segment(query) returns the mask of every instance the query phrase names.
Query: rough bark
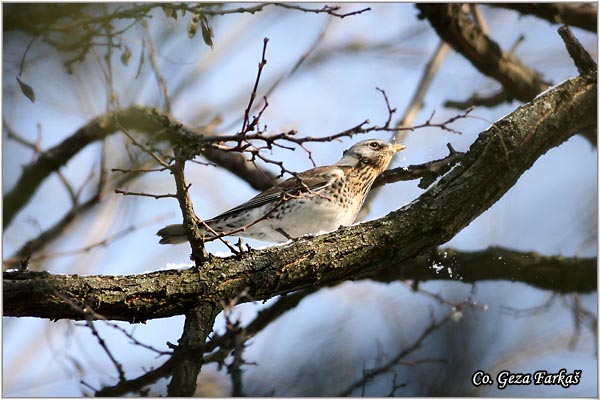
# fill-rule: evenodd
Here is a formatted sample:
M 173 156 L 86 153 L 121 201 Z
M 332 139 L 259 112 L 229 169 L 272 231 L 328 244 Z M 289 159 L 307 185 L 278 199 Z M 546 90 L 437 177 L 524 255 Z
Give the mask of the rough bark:
M 528 284 L 535 287 L 561 293 L 576 292 L 583 293 L 597 290 L 597 283 L 595 279 L 597 271 L 597 257 L 585 258 L 554 256 L 547 256 L 534 252 L 521 252 L 497 247 L 493 247 L 482 251 L 468 252 L 455 250 L 447 248 L 436 249 L 431 252 L 403 262 L 399 267 L 392 265 L 361 277 L 383 282 L 388 282 L 405 279 L 406 275 L 417 281 L 427 281 L 432 279 L 432 269 L 439 279 L 456 280 L 466 283 L 473 283 L 488 280 L 503 280 Z
M 204 343 L 211 332 L 216 317 L 222 308 L 212 303 L 200 302 L 200 305 L 186 312 L 186 318 L 182 337 L 179 340 L 179 346 L 175 351 L 173 356 L 176 361 L 173 365 L 172 374 L 172 378 L 168 386 L 168 397 L 191 397 L 195 393 L 197 378 L 203 364 L 203 360 L 196 352 L 190 351 L 190 348 L 196 347 L 200 344 Z
M 597 14 L 598 12 L 597 5 L 593 3 L 515 3 L 493 3 L 489 6 L 515 10 L 522 14 L 527 14 L 536 16 L 554 23 L 562 23 L 583 29 L 593 32 L 597 32 Z
M 507 93 L 514 98 L 524 102 L 529 101 L 542 91 L 548 88 L 548 85 L 535 70 L 523 64 L 513 55 L 502 51 L 499 45 L 483 32 L 469 17 L 462 9 L 462 4 L 457 3 L 447 4 L 438 4 L 425 3 L 416 5 L 421 12 L 420 18 L 427 18 L 439 36 L 467 59 L 483 74 L 492 77 L 502 84 Z
M 142 275 L 117 277 L 113 276 L 55 276 L 45 273 L 16 272 L 4 274 L 4 316 L 35 316 L 47 318 L 82 318 L 81 312 L 64 302 L 64 295 L 79 304 L 85 304 L 108 318 L 135 322 L 178 314 L 198 304 L 198 299 L 209 302 L 233 297 L 247 288 L 252 299 L 261 300 L 302 288 L 338 282 L 388 267 L 392 259 L 397 265 L 446 242 L 504 195 L 540 156 L 582 130 L 597 125 L 597 80 L 595 72 L 566 81 L 535 98 L 481 132 L 460 163 L 415 201 L 377 220 L 349 227 L 344 227 L 334 232 L 312 238 L 302 238 L 292 243 L 247 253 L 239 257 L 212 258 L 201 267 L 182 271 L 163 271 Z M 407 274 L 404 279 L 414 278 Z

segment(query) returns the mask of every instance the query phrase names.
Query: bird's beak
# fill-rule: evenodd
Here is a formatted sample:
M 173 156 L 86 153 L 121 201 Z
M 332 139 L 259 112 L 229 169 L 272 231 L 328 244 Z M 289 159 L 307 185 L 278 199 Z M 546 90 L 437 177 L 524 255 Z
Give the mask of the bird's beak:
M 393 143 L 389 144 L 390 148 L 394 154 L 395 153 L 398 152 L 406 148 L 407 147 L 402 144 L 398 143 Z

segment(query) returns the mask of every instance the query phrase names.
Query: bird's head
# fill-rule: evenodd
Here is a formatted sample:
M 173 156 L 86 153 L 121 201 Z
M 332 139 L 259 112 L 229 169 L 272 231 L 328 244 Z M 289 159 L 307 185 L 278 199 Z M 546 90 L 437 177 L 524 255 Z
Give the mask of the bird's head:
M 377 139 L 369 139 L 358 142 L 343 153 L 342 159 L 335 164 L 341 166 L 361 167 L 361 166 L 374 168 L 380 173 L 387 168 L 392 158 L 393 154 L 405 148 L 403 144 L 397 144 L 393 143 L 389 144 Z

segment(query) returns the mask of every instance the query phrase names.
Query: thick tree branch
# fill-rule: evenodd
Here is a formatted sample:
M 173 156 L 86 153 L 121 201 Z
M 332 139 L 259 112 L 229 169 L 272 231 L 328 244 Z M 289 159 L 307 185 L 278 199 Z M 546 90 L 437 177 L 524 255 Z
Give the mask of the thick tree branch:
M 33 35 L 42 34 L 47 26 L 62 18 L 78 15 L 83 8 L 86 7 L 86 3 L 73 3 L 53 4 L 49 3 L 43 4 L 28 5 L 16 3 L 5 4 L 4 11 L 4 30 L 7 32 L 18 30 L 22 30 Z
M 553 23 L 563 23 L 593 32 L 597 32 L 597 15 L 598 11 L 596 3 L 562 3 L 558 2 L 554 3 L 490 3 L 489 5 L 493 7 L 498 7 L 515 10 L 522 14 L 530 14 L 549 21 Z
M 597 68 L 597 64 L 573 34 L 567 26 L 563 25 L 557 31 L 565 43 L 566 48 L 574 62 L 579 74 L 586 74 L 598 69 Z
M 215 301 L 229 297 L 246 281 L 249 287 L 252 282 L 271 286 L 286 285 L 277 281 L 277 276 L 272 279 L 262 276 L 270 273 L 283 275 L 281 264 L 275 268 L 257 267 L 262 258 L 275 259 L 279 254 L 278 248 L 271 248 L 242 262 L 257 264 L 255 270 L 241 267 L 242 271 L 232 271 L 219 282 L 217 276 L 211 283 L 215 289 L 202 289 L 206 279 L 219 273 L 215 270 L 203 274 L 194 268 L 182 271 L 171 270 L 131 276 L 98 276 L 82 277 L 75 275 L 52 275 L 46 272 L 12 271 L 4 272 L 4 316 L 32 316 L 54 319 L 68 318 L 75 319 L 85 319 L 83 308 L 77 309 L 65 303 L 61 293 L 88 305 L 96 304 L 96 309 L 109 319 L 142 322 L 147 319 L 165 317 L 182 314 L 197 302 L 197 291 L 203 291 L 202 299 Z M 405 261 L 397 261 L 394 254 L 380 255 L 377 259 L 378 268 L 369 269 L 369 260 L 361 260 L 359 266 L 332 266 L 339 268 L 340 278 L 369 279 L 386 282 L 398 280 L 451 280 L 470 283 L 487 280 L 503 280 L 526 283 L 538 288 L 562 292 L 588 292 L 596 290 L 597 258 L 572 258 L 557 256 L 543 256 L 533 252 L 525 253 L 499 248 L 493 248 L 477 252 L 462 252 L 446 248 L 433 251 Z M 235 260 L 218 259 L 223 271 L 235 267 Z M 272 297 L 262 285 L 255 292 L 258 300 Z M 319 285 L 318 272 L 300 271 Z M 340 240 L 351 241 L 352 235 L 343 235 Z M 351 277 L 346 271 L 350 269 L 358 271 Z M 278 291 L 282 293 L 295 290 L 291 288 Z M 287 263 L 289 269 L 298 267 Z
M 211 332 L 215 319 L 221 308 L 214 303 L 202 302 L 199 306 L 192 309 L 186 312 L 186 316 L 183 334 L 179 341 L 179 346 L 175 351 L 173 356 L 177 361 L 173 364 L 172 379 L 168 386 L 168 393 L 169 397 L 191 397 L 195 393 L 197 378 L 203 363 L 203 359 L 197 353 L 190 350 L 191 348 L 195 348 L 204 343 L 206 339 Z
M 175 148 L 175 156 L 179 158 L 171 168 L 175 180 L 177 191 L 177 198 L 183 217 L 183 225 L 186 231 L 188 240 L 191 246 L 192 254 L 191 258 L 194 260 L 196 266 L 200 266 L 206 262 L 208 258 L 208 254 L 204 246 L 204 238 L 200 228 L 203 225 L 194 212 L 192 201 L 188 192 L 189 187 L 186 182 L 184 173 L 185 167 L 185 160 L 180 148 Z
M 469 17 L 461 8 L 462 4 L 457 3 L 447 4 L 439 4 L 424 3 L 416 5 L 421 12 L 419 18 L 427 18 L 440 37 L 466 58 L 482 73 L 499 81 L 511 96 L 523 102 L 529 101 L 549 87 L 535 70 L 522 64 L 515 56 L 502 51 L 498 44 L 485 34 Z
M 190 352 L 190 347 L 202 345 L 212 330 L 216 316 L 220 310 L 217 302 L 200 301 L 200 305 L 189 310 L 185 314 L 185 322 L 182 336 L 179 340 L 179 346 L 176 350 L 174 356 L 180 358 L 179 362 L 175 363 L 171 381 L 168 386 L 168 396 L 173 397 L 193 396 L 196 389 L 197 377 L 201 370 L 203 363 L 202 358 Z M 201 223 L 194 212 L 191 199 L 189 195 L 184 173 L 186 156 L 182 147 L 175 147 L 175 153 L 177 160 L 171 168 L 176 183 L 178 199 L 189 241 L 192 248 L 192 258 L 197 266 L 204 264 L 208 258 L 208 254 L 204 246 L 204 238 L 199 229 Z
M 259 300 L 307 287 L 338 282 L 387 267 L 392 261 L 397 265 L 446 242 L 504 195 L 539 157 L 580 131 L 597 124 L 597 92 L 596 73 L 568 80 L 517 109 L 482 132 L 458 165 L 412 203 L 380 219 L 349 227 L 343 227 L 334 232 L 312 238 L 302 238 L 292 243 L 247 253 L 239 258 L 213 258 L 201 267 L 183 271 L 164 271 L 143 275 L 118 277 L 100 276 L 55 276 L 45 273 L 17 272 L 4 274 L 4 316 L 35 316 L 47 318 L 83 318 L 55 294 L 61 293 L 79 303 L 88 304 L 97 312 L 112 319 L 136 321 L 175 315 L 196 305 L 199 299 L 210 302 L 233 297 L 247 288 L 254 299 Z M 584 281 L 585 291 L 594 289 Z M 595 270 L 588 277 L 595 282 Z M 560 281 L 555 290 L 560 290 Z
M 588 292 L 597 290 L 597 283 L 593 277 L 597 271 L 597 258 L 572 258 L 560 256 L 547 256 L 532 252 L 522 252 L 496 247 L 492 247 L 482 251 L 470 252 L 458 251 L 447 248 L 436 249 L 428 254 L 424 254 L 404 262 L 400 266 L 392 265 L 361 277 L 383 282 L 390 282 L 404 279 L 408 276 L 417 281 L 424 281 L 431 280 L 432 270 L 443 279 L 456 279 L 466 283 L 473 283 L 484 280 L 504 280 L 529 284 L 535 287 L 561 293 L 576 292 Z M 423 280 L 418 276 L 423 274 Z
M 464 108 L 479 105 L 491 107 L 515 99 L 525 102 L 529 101 L 537 95 L 548 88 L 548 84 L 543 80 L 539 73 L 529 67 L 524 65 L 512 54 L 512 50 L 508 52 L 503 52 L 500 47 L 473 22 L 466 13 L 462 11 L 462 4 L 416 4 L 421 12 L 420 18 L 427 18 L 440 37 L 473 64 L 481 73 L 495 79 L 502 84 L 502 89 L 493 95 L 485 97 L 474 95 L 465 101 L 449 101 L 445 103 L 445 107 Z M 569 40 L 565 40 L 568 49 L 573 58 L 573 49 L 577 47 L 580 56 L 575 58 L 581 60 L 585 51 L 577 41 L 577 46 L 571 44 L 577 40 L 573 37 Z M 580 132 L 592 145 L 596 146 L 596 127 L 591 127 Z M 588 57 L 584 67 L 589 69 L 591 64 Z M 553 5 L 543 4 L 540 8 Z M 578 65 L 581 74 L 582 68 Z M 566 36 L 560 31 L 562 37 Z

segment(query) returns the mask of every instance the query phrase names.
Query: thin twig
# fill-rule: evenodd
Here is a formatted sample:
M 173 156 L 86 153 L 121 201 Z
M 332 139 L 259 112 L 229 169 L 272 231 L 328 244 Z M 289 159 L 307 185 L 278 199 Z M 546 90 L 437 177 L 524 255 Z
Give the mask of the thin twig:
M 320 33 L 315 40 L 303 54 L 299 58 L 289 71 L 279 76 L 265 92 L 264 96 L 265 98 L 270 97 L 282 82 L 290 78 L 298 71 L 300 67 L 310 56 L 324 38 L 327 31 L 330 25 L 331 18 L 328 18 Z M 243 119 L 243 116 L 238 119 L 235 119 L 229 124 L 223 127 L 224 132 L 231 129 Z M 254 112 L 254 110 L 250 110 L 250 112 Z
M 165 216 L 152 218 L 151 220 L 141 224 L 131 225 L 115 234 L 108 237 L 102 240 L 83 247 L 78 249 L 50 253 L 46 253 L 32 257 L 31 260 L 37 262 L 48 259 L 74 255 L 89 252 L 95 248 L 106 247 L 118 240 L 119 240 L 128 235 L 145 227 L 156 223 L 171 216 L 166 214 Z
M 401 351 L 387 362 L 381 366 L 364 372 L 363 377 L 350 385 L 336 396 L 339 397 L 345 397 L 351 395 L 353 391 L 363 386 L 377 376 L 390 371 L 392 367 L 398 364 L 403 358 L 419 349 L 427 337 L 439 329 L 452 319 L 456 311 L 457 310 L 451 310 L 444 318 L 438 321 L 432 320 L 432 322 L 412 344 Z
M 553 293 L 547 297 L 549 298 L 540 305 L 523 309 L 517 309 L 512 307 L 506 306 L 501 306 L 500 310 L 501 312 L 518 318 L 525 317 L 529 317 L 547 311 L 558 297 L 558 293 Z
M 11 139 L 20 144 L 32 150 L 35 156 L 42 152 L 41 145 L 41 139 L 40 135 L 35 143 L 28 140 L 16 133 L 12 128 L 6 119 L 2 118 L 2 125 L 7 134 L 7 138 Z
M 326 5 L 319 9 L 308 9 L 300 6 L 294 5 L 287 3 L 271 3 L 281 7 L 305 12 L 320 13 L 326 13 L 333 16 L 338 17 L 342 19 L 346 17 L 361 14 L 372 9 L 369 7 L 354 11 L 346 13 L 336 13 L 342 7 L 338 6 L 330 6 Z
M 482 14 L 478 4 L 470 3 L 472 4 L 469 4 L 470 11 L 474 18 L 478 26 L 485 35 L 489 35 L 489 31 L 488 26 Z
M 442 40 L 438 45 L 427 63 L 414 93 L 404 114 L 398 123 L 398 127 L 406 127 L 412 125 L 419 111 L 422 109 L 425 96 L 430 86 L 444 59 L 450 50 L 450 46 Z M 393 142 L 398 142 L 401 140 L 400 139 L 397 132 L 392 139 Z
M 154 347 L 141 342 L 125 329 L 113 322 L 105 320 L 104 323 L 109 326 L 119 331 L 124 335 L 130 340 L 132 344 L 146 349 L 151 351 L 155 353 L 159 356 L 167 355 L 171 355 L 174 353 L 171 351 L 165 351 L 157 349 Z
M 462 110 L 475 106 L 494 107 L 507 102 L 512 102 L 514 96 L 504 88 L 502 88 L 497 92 L 487 96 L 481 96 L 475 93 L 472 96 L 465 100 L 448 100 L 444 102 L 444 107 Z
M 99 177 L 97 185 L 97 192 L 100 193 L 104 192 L 104 190 L 107 180 L 108 173 L 107 168 L 107 160 L 108 156 L 107 151 L 107 138 L 102 138 L 102 147 L 100 156 Z
M 143 26 L 146 38 L 146 42 L 148 45 L 148 51 L 150 63 L 156 79 L 163 96 L 166 111 L 170 112 L 171 108 L 170 97 L 168 92 L 168 88 L 164 77 L 161 72 L 156 55 L 157 52 L 151 35 L 150 34 L 147 23 L 143 23 L 142 26 Z
M 111 168 L 111 172 L 132 173 L 139 173 L 158 172 L 162 172 L 169 169 L 170 168 L 163 167 L 159 168 L 149 168 L 147 169 L 143 168 L 139 169 L 131 168 L 124 169 L 120 168 Z
M 177 196 L 178 195 L 169 193 L 165 194 L 154 194 L 142 192 L 134 192 L 126 191 L 119 189 L 115 189 L 114 192 L 118 194 L 121 194 L 127 196 L 134 196 L 151 197 L 155 199 L 168 198 L 177 198 Z
M 371 120 L 367 119 L 352 127 L 332 135 L 317 137 L 308 136 L 302 137 L 296 137 L 297 131 L 280 132 L 272 135 L 266 135 L 262 132 L 247 134 L 243 136 L 238 134 L 230 135 L 224 135 L 206 136 L 201 138 L 203 143 L 212 145 L 212 147 L 223 151 L 232 151 L 237 152 L 242 151 L 251 153 L 255 151 L 248 145 L 229 147 L 222 144 L 229 142 L 238 142 L 241 140 L 252 141 L 250 140 L 261 141 L 268 144 L 280 140 L 296 144 L 301 144 L 311 142 L 330 142 L 345 137 L 353 137 L 354 135 L 381 132 L 413 131 L 429 127 L 436 127 L 454 133 L 462 133 L 447 126 L 460 119 L 468 118 L 473 109 L 469 109 L 464 112 L 455 116 L 449 118 L 442 122 L 433 122 L 434 113 L 432 113 L 426 122 L 408 127 L 395 127 L 383 125 L 369 125 Z
M 269 40 L 266 36 L 263 40 L 263 44 L 262 55 L 261 60 L 258 65 L 258 70 L 256 78 L 250 97 L 248 104 L 244 112 L 244 120 L 240 132 L 242 136 L 247 132 L 253 130 L 255 125 L 258 123 L 258 119 L 256 117 L 252 123 L 249 122 L 249 116 L 251 108 L 255 98 L 262 71 L 267 62 L 266 58 L 266 54 L 267 44 Z
M 162 166 L 167 169 L 171 169 L 170 165 L 159 157 L 156 153 L 148 149 L 140 143 L 134 139 L 132 135 L 129 133 L 128 129 L 123 126 L 115 116 L 115 123 L 119 128 L 131 141 L 135 145 L 148 154 L 158 162 Z
M 59 179 L 67 191 L 67 194 L 68 192 L 73 207 L 76 207 L 78 203 L 78 196 L 70 183 L 61 170 L 58 170 L 57 173 Z
M 93 336 L 97 339 L 99 344 L 107 355 L 115 367 L 118 373 L 119 377 L 119 382 L 122 382 L 126 380 L 125 374 L 122 365 L 117 360 L 112 353 L 106 344 L 104 340 L 100 335 L 95 327 L 94 323 L 91 318 L 86 318 L 86 326 L 88 326 L 92 332 Z
M 425 189 L 436 179 L 450 170 L 455 165 L 459 163 L 463 158 L 465 153 L 455 151 L 449 143 L 448 144 L 450 151 L 449 155 L 442 159 L 431 161 L 423 164 L 413 165 L 386 170 L 376 178 L 371 188 L 373 188 L 400 181 L 405 181 L 417 179 L 422 179 L 418 186 Z

